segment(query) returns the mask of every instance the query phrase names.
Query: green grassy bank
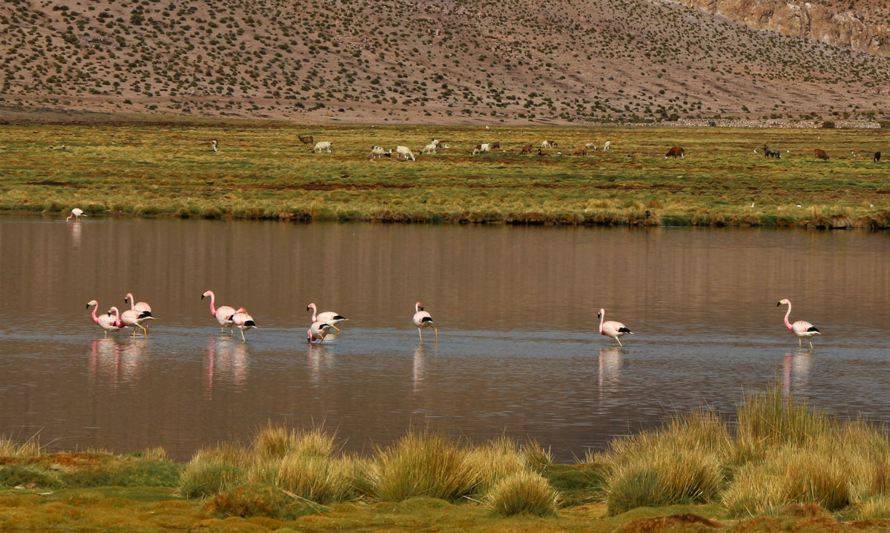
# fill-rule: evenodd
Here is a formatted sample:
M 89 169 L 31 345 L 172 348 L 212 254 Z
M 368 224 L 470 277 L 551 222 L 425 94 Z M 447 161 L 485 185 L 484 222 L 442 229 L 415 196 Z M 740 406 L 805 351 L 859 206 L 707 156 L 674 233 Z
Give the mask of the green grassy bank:
M 807 130 L 691 128 L 611 128 L 589 129 L 556 127 L 492 128 L 408 126 L 279 127 L 101 126 L 17 125 L 0 127 L 0 211 L 59 214 L 77 205 L 91 214 L 259 219 L 418 222 L 469 222 L 539 224 L 593 224 L 889 228 L 890 217 L 890 162 L 872 163 L 872 153 L 882 151 L 890 159 L 889 130 Z M 407 145 L 417 154 L 417 162 L 367 159 L 371 144 L 386 146 Z M 333 154 L 315 154 L 297 139 L 300 133 L 333 142 Z M 525 143 L 539 144 L 542 139 L 555 139 L 560 145 L 543 156 L 517 153 Z M 613 151 L 571 156 L 575 149 L 591 141 L 599 147 L 610 139 Z M 434 137 L 451 146 L 438 155 L 420 155 L 421 148 Z M 469 155 L 477 142 L 500 142 L 502 150 L 489 154 Z M 781 159 L 767 159 L 752 152 L 764 144 L 784 152 Z M 664 159 L 665 152 L 674 144 L 686 148 L 686 159 Z M 826 149 L 831 159 L 822 162 L 813 156 L 814 148 Z M 220 139 L 220 153 L 210 151 L 210 139 Z
M 745 399 L 731 425 L 711 412 L 696 412 L 672 420 L 662 428 L 614 441 L 607 451 L 589 454 L 571 465 L 552 462 L 549 450 L 534 442 L 518 442 L 505 438 L 473 445 L 427 433 L 410 432 L 397 442 L 365 456 L 346 453 L 334 435 L 318 429 L 299 432 L 275 426 L 264 427 L 248 445 L 227 443 L 200 450 L 186 465 L 169 460 L 160 448 L 129 455 L 116 455 L 106 452 L 48 453 L 35 442 L 17 443 L 0 439 L 0 528 L 137 529 L 220 527 L 254 530 L 288 527 L 304 530 L 351 529 L 520 530 L 653 531 L 672 527 L 701 530 L 727 526 L 743 531 L 849 529 L 878 530 L 890 528 L 890 440 L 882 429 L 857 421 L 842 423 L 774 391 Z

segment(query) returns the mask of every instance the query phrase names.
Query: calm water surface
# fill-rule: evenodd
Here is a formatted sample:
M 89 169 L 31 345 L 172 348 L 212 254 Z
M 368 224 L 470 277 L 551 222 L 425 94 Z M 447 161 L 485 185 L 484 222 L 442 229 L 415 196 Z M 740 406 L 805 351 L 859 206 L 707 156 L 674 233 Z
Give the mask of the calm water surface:
M 37 219 L 0 219 L 0 433 L 21 438 L 37 433 L 55 448 L 106 447 L 120 452 L 161 445 L 180 458 L 206 443 L 247 438 L 267 421 L 303 427 L 324 422 L 358 451 L 390 441 L 414 426 L 482 440 L 502 433 L 549 443 L 561 460 L 604 446 L 611 437 L 659 424 L 673 413 L 704 405 L 730 412 L 743 393 L 779 382 L 788 394 L 804 397 L 839 415 L 890 422 L 887 337 L 890 333 L 890 238 L 885 234 L 739 230 L 536 228 L 434 226 L 343 225 L 157 220 L 89 220 L 76 224 Z M 158 318 L 148 339 L 131 339 L 122 331 L 105 340 L 83 307 L 90 298 L 121 307 L 127 291 L 151 303 Z M 247 307 L 261 328 L 248 333 L 248 343 L 222 337 L 200 296 L 205 289 L 215 289 L 221 304 Z M 327 346 L 308 347 L 304 341 L 310 300 L 349 317 L 343 335 Z M 776 301 L 785 296 L 794 302 L 793 318 L 806 318 L 825 332 L 813 353 L 797 350 L 797 342 L 783 327 Z M 637 332 L 621 351 L 595 332 L 599 307 Z M 440 342 L 421 345 L 409 319 L 419 298 L 442 326 Z

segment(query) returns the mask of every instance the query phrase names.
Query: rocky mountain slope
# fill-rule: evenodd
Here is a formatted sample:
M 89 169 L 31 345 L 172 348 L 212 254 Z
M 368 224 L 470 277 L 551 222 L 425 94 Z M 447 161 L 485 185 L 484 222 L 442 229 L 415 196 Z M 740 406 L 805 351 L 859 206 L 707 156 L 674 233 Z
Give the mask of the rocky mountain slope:
M 569 122 L 727 117 L 762 118 L 887 116 L 890 97 L 890 58 L 804 39 L 759 31 L 679 4 L 653 0 L 573 0 L 543 3 L 530 0 L 477 1 L 387 0 L 272 0 L 212 2 L 208 0 L 8 0 L 0 5 L 0 109 L 11 110 L 57 110 L 366 122 Z
M 809 38 L 832 45 L 847 47 L 860 51 L 890 57 L 890 1 L 882 0 L 677 0 L 682 4 L 698 8 L 708 13 L 722 16 L 753 28 L 773 31 L 785 35 Z

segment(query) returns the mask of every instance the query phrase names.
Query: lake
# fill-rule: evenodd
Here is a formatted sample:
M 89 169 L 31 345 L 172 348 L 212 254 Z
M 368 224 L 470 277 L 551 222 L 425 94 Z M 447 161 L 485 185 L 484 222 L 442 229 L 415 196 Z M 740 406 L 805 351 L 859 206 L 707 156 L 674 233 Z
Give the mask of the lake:
M 224 440 L 245 440 L 268 421 L 299 427 L 324 424 L 359 452 L 390 441 L 415 427 L 478 440 L 503 434 L 540 440 L 562 461 L 605 446 L 611 438 L 663 423 L 672 414 L 703 406 L 730 413 L 743 394 L 776 385 L 837 415 L 890 422 L 887 336 L 890 332 L 890 237 L 879 233 L 742 230 L 554 228 L 355 224 L 291 224 L 274 222 L 86 219 L 77 224 L 38 218 L 1 218 L 0 229 L 0 434 L 22 439 L 36 434 L 53 449 L 107 448 L 118 452 L 160 445 L 180 459 L 202 446 Z M 149 337 L 132 339 L 122 330 L 105 339 L 84 306 L 90 299 L 123 308 L 127 291 L 152 305 L 155 317 Z M 200 295 L 214 289 L 220 304 L 247 307 L 260 327 L 247 333 L 248 342 L 222 336 Z M 307 346 L 308 302 L 349 317 L 340 336 L 328 345 Z M 806 319 L 822 329 L 814 351 L 802 350 L 782 323 L 781 297 L 793 300 L 792 320 Z M 596 312 L 601 308 L 634 330 L 622 349 L 597 333 Z M 430 330 L 421 345 L 410 318 L 419 299 L 442 327 L 438 344 Z

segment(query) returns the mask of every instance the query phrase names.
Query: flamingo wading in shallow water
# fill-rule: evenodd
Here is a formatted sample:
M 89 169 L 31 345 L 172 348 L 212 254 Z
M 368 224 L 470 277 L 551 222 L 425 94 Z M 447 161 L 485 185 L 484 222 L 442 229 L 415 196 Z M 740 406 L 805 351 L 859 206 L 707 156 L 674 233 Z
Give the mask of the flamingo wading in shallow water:
M 133 329 L 133 336 L 137 335 L 137 328 L 142 330 L 143 335 L 147 335 L 148 331 L 142 324 L 145 320 L 154 319 L 151 315 L 144 316 L 141 312 L 134 309 L 129 309 L 121 313 L 117 307 L 112 307 L 109 312 L 113 311 L 116 317 L 118 317 L 118 325 L 121 327 L 128 327 Z
M 432 327 L 435 332 L 436 340 L 438 340 L 438 329 L 433 320 L 429 312 L 425 311 L 421 302 L 416 302 L 415 307 L 415 313 L 412 320 L 414 324 L 417 328 L 421 343 L 423 341 L 422 334 L 422 329 L 425 328 Z
M 317 322 L 324 323 L 329 325 L 338 332 L 341 330 L 335 324 L 348 320 L 347 318 L 335 312 L 327 311 L 321 313 L 317 313 L 317 308 L 315 303 L 311 303 L 307 305 L 307 310 L 312 310 L 312 315 L 311 320 L 313 324 Z
M 310 344 L 318 344 L 324 341 L 333 326 L 327 323 L 319 321 L 314 321 L 307 331 L 307 342 Z
M 150 317 L 153 319 L 152 310 L 151 306 L 147 303 L 143 301 L 139 302 L 135 302 L 135 299 L 132 293 L 127 293 L 124 302 L 130 304 L 130 309 L 140 312 L 140 318 L 147 319 Z
M 599 333 L 612 338 L 618 342 L 619 346 L 623 346 L 619 337 L 620 337 L 626 334 L 634 334 L 627 326 L 620 322 L 614 321 L 604 321 L 605 309 L 600 309 L 597 317 L 600 321 L 599 326 Z
M 221 333 L 225 333 L 226 327 L 232 327 L 233 323 L 231 319 L 236 313 L 236 311 L 233 307 L 227 306 L 221 306 L 217 308 L 215 305 L 215 295 L 213 291 L 207 290 L 202 295 L 201 299 L 209 298 L 210 314 L 219 322 L 221 329 Z
M 246 308 L 240 307 L 230 318 L 232 324 L 239 329 L 242 337 L 242 341 L 246 343 L 246 339 L 244 332 L 246 329 L 257 328 L 256 324 L 252 316 L 248 314 Z
M 80 216 L 86 216 L 86 215 L 82 209 L 78 208 L 73 208 L 70 213 L 66 218 L 66 222 L 73 218 L 75 219 L 75 222 L 79 221 Z
M 91 317 L 94 323 L 96 324 L 104 330 L 106 339 L 109 331 L 115 331 L 119 330 L 121 326 L 118 325 L 118 318 L 110 312 L 101 315 L 97 315 L 98 301 L 96 300 L 92 300 L 86 304 L 86 308 L 88 309 L 92 308 Z
M 811 350 L 813 349 L 813 344 L 810 338 L 816 335 L 822 335 L 818 328 L 806 321 L 802 320 L 796 321 L 793 323 L 789 322 L 789 318 L 791 311 L 791 303 L 789 299 L 782 299 L 777 303 L 777 307 L 784 305 L 788 306 L 784 319 L 784 323 L 787 329 L 795 334 L 798 338 L 799 346 L 802 346 L 802 338 L 808 338 L 809 345 Z

